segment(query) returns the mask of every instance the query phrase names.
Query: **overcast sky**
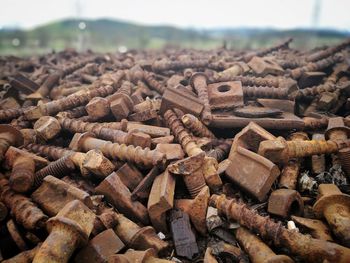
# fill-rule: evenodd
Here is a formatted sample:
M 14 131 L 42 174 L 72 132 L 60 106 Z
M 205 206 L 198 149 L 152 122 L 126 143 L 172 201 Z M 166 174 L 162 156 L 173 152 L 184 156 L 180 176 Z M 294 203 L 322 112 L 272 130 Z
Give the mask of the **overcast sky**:
M 181 27 L 209 28 L 218 27 L 273 27 L 283 29 L 301 27 L 310 27 L 317 25 L 322 28 L 329 28 L 350 30 L 350 0 L 318 0 L 320 4 L 318 19 L 315 19 L 315 4 L 317 0 L 215 0 L 211 1 L 207 0 L 112 0 L 0 0 L 0 27 L 19 26 L 17 27 L 31 28 L 41 24 L 69 17 L 100 18 L 110 18 L 126 20 L 144 24 L 166 24 Z

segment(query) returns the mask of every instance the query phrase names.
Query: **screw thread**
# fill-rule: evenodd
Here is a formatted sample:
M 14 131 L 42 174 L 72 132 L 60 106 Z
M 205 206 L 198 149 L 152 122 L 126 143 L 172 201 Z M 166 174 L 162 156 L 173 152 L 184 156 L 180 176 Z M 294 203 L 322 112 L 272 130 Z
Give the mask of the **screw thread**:
M 75 169 L 75 166 L 69 155 L 67 155 L 51 163 L 37 172 L 35 173 L 34 180 L 34 188 L 38 188 L 42 183 L 44 178 L 49 175 L 51 175 L 58 178 L 62 178 L 63 177 L 67 174 Z
M 288 89 L 286 88 L 263 87 L 252 86 L 244 86 L 243 89 L 243 96 L 251 98 L 251 97 L 260 98 L 273 98 L 284 99 L 288 97 Z
M 341 165 L 343 169 L 349 178 L 350 176 L 350 148 L 348 147 L 340 150 L 339 149 L 338 155 Z
M 319 71 L 343 60 L 343 57 L 339 55 L 335 55 L 321 60 L 319 60 L 316 62 L 311 62 L 302 67 L 301 67 L 291 70 L 290 71 L 291 76 L 296 79 L 301 77 L 302 74 L 309 71 L 316 72 L 314 71 Z
M 35 144 L 32 143 L 25 146 L 26 149 L 41 156 L 49 158 L 51 160 L 56 160 L 61 158 L 67 155 L 69 155 L 73 153 L 73 151 L 69 150 L 59 147 L 45 145 Z
M 123 94 L 127 96 L 130 96 L 131 94 L 132 86 L 131 82 L 127 81 L 124 81 L 121 86 L 118 90 L 117 93 L 119 94 Z
M 264 49 L 260 51 L 254 52 L 248 54 L 243 57 L 244 61 L 248 62 L 255 56 L 260 56 L 258 57 L 264 56 L 267 54 L 272 53 L 270 52 L 276 51 L 282 48 L 288 47 L 289 43 L 294 39 L 290 38 L 286 39 L 288 40 L 283 41 L 283 42 L 271 47 L 267 48 Z
M 0 197 L 1 199 L 11 211 L 12 214 L 15 218 L 17 222 L 21 224 L 27 229 L 35 229 L 43 226 L 45 222 L 48 218 L 29 198 L 23 195 L 16 193 L 10 188 L 8 180 L 1 176 L 0 181 Z
M 166 160 L 165 154 L 157 150 L 151 150 L 148 148 L 142 148 L 139 146 L 136 147 L 132 145 L 128 145 L 115 143 L 94 138 L 88 138 L 84 140 L 81 147 L 82 147 L 84 151 L 88 151 L 96 148 L 95 145 L 98 145 L 98 147 L 107 158 L 114 159 L 116 158 L 122 161 L 129 161 L 147 167 L 151 167 L 157 165 L 164 164 Z M 90 143 L 83 144 L 88 141 Z
M 12 109 L 0 110 L 0 121 L 9 121 L 13 119 L 17 118 L 23 114 L 24 110 L 24 108 L 21 108 L 17 109 Z M 26 110 L 28 109 L 27 107 Z
M 193 155 L 191 151 L 198 151 L 198 152 L 202 151 L 196 144 L 191 136 L 182 124 L 181 122 L 176 115 L 172 110 L 167 110 L 164 115 L 165 123 L 166 121 L 167 125 L 171 130 L 173 134 L 189 156 Z
M 195 135 L 201 137 L 216 138 L 214 134 L 197 118 L 193 115 L 189 114 L 184 114 L 181 119 L 183 124 Z
M 157 81 L 151 73 L 145 71 L 145 72 L 144 76 L 145 80 L 149 86 L 160 94 L 162 95 L 164 93 L 165 89 L 165 88 L 161 83 Z
M 128 134 L 120 130 L 116 130 L 115 128 L 118 127 L 118 128 L 122 128 L 120 122 L 115 125 L 109 125 L 113 127 L 114 127 L 114 129 L 106 128 L 107 124 L 94 123 L 84 122 L 80 120 L 65 118 L 60 118 L 59 121 L 62 128 L 70 131 L 74 133 L 78 133 L 91 132 L 95 134 L 98 137 L 102 139 L 113 141 L 120 143 L 126 143 Z
M 328 154 L 337 152 L 339 147 L 335 141 L 327 140 L 329 141 L 321 140 L 311 140 L 309 141 L 287 141 L 288 151 L 288 152 L 290 158 L 294 158 L 305 157 L 320 154 Z
M 199 60 L 179 61 L 155 61 L 152 65 L 152 70 L 155 72 L 160 72 L 170 70 L 179 70 L 189 68 L 203 68 L 208 67 L 209 61 L 206 59 L 199 59 Z
M 350 45 L 350 40 L 348 39 L 343 42 L 335 46 L 327 48 L 327 49 L 320 51 L 314 53 L 308 56 L 306 59 L 307 62 L 314 62 L 327 57 L 331 56 L 345 48 L 349 45 Z

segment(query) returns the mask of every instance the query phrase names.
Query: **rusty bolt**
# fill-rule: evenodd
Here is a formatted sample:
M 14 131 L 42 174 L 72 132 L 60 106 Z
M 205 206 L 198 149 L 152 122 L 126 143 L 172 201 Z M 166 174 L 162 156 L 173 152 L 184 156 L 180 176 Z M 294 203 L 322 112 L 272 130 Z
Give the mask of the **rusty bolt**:
M 132 99 L 130 97 L 131 93 L 132 85 L 129 81 L 124 81 L 122 85 L 118 91 L 110 97 L 110 108 L 116 120 L 120 120 L 125 118 L 128 117 L 134 106 Z
M 175 181 L 176 183 L 174 176 L 166 170 L 166 171 L 156 177 L 153 183 L 149 197 L 147 207 L 150 219 L 155 229 L 163 233 L 168 233 L 166 218 L 166 212 L 172 208 L 174 203 Z
M 326 140 L 294 141 L 286 141 L 283 137 L 279 137 L 275 140 L 269 140 L 261 142 L 259 148 L 258 153 L 276 163 L 286 163 L 289 159 L 294 158 L 304 157 L 311 156 L 317 154 L 328 154 L 337 152 L 340 149 L 345 147 L 349 144 L 348 140 L 337 142 L 329 140 L 325 141 Z
M 74 260 L 75 262 L 79 263 L 88 262 L 86 263 L 101 262 L 106 262 L 109 257 L 120 251 L 125 248 L 124 244 L 114 232 L 112 229 L 108 229 L 96 235 L 93 239 L 92 238 L 86 246 L 79 251 Z
M 186 114 L 182 116 L 181 120 L 182 122 L 186 127 L 187 128 L 192 131 L 194 135 L 201 137 L 216 138 L 214 134 L 198 119 L 193 115 L 189 114 Z
M 320 184 L 318 189 L 319 193 L 317 201 L 314 205 L 313 209 L 315 213 L 315 215 L 319 218 L 325 217 L 334 235 L 338 237 L 342 244 L 348 247 L 350 246 L 350 196 L 342 193 L 336 185 L 330 184 Z
M 284 167 L 281 174 L 279 182 L 279 186 L 282 188 L 292 189 L 296 189 L 298 176 L 301 164 L 301 160 L 299 159 L 295 159 L 293 160 L 289 160 L 287 164 Z M 291 134 L 291 135 L 289 139 L 293 141 L 302 140 L 308 140 L 308 137 L 306 133 L 302 132 L 298 132 Z
M 202 120 L 205 124 L 209 124 L 212 118 L 211 114 L 211 110 L 210 106 L 209 101 L 207 86 L 208 79 L 206 75 L 202 73 L 196 73 L 191 76 L 191 77 L 190 81 L 191 85 L 196 91 L 200 100 L 204 103 L 204 108 L 202 114 Z
M 134 220 L 139 221 L 146 225 L 149 223 L 149 219 L 147 209 L 143 204 L 138 201 L 133 201 L 131 198 L 131 194 L 129 190 L 123 183 L 117 173 L 113 172 L 100 183 L 95 189 L 96 193 L 101 194 L 105 196 L 106 200 L 111 203 L 121 212 L 129 215 L 130 218 Z
M 70 148 L 77 150 L 88 151 L 92 149 L 98 149 L 108 158 L 123 160 L 126 160 L 134 163 L 143 165 L 147 167 L 154 165 L 164 164 L 166 160 L 165 155 L 156 150 L 151 150 L 147 148 L 142 149 L 140 146 L 135 147 L 131 145 L 119 144 L 94 138 L 92 134 L 86 133 L 82 134 L 76 133 L 71 141 Z
M 33 260 L 34 263 L 48 262 L 67 262 L 75 250 L 79 247 L 87 243 L 92 229 L 95 218 L 95 214 L 91 210 L 78 200 L 74 200 L 69 203 L 60 210 L 58 214 L 47 222 L 47 228 L 50 233 L 35 256 Z
M 110 112 L 110 103 L 107 98 L 97 97 L 96 97 L 89 101 L 89 102 L 85 107 L 86 111 L 90 117 L 101 118 L 107 116 Z
M 260 216 L 254 211 L 250 209 L 244 204 L 232 199 L 232 200 L 227 199 L 224 194 L 220 196 L 213 194 L 210 199 L 210 204 L 218 209 L 221 214 L 225 214 L 230 219 L 236 220 L 239 224 L 261 235 L 262 238 L 271 240 L 274 244 L 283 246 L 289 249 L 292 254 L 295 254 L 308 261 L 321 262 L 327 260 L 337 262 L 348 262 L 350 259 L 350 249 L 337 244 L 318 239 L 314 239 L 292 230 L 289 230 L 267 217 Z

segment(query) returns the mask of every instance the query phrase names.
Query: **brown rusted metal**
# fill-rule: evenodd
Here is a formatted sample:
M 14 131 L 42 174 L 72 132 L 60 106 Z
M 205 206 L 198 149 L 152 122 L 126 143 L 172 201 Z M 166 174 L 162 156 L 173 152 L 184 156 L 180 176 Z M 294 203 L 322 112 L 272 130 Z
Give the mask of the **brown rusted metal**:
M 144 251 L 130 250 L 130 249 L 124 254 L 119 254 L 111 256 L 108 258 L 108 262 L 113 263 L 131 263 L 135 262 L 152 263 L 167 263 L 174 262 L 169 260 L 163 259 L 156 257 L 156 252 L 155 250 L 150 248 Z
M 285 255 L 277 255 L 265 244 L 256 236 L 243 227 L 239 227 L 235 232 L 235 236 L 240 244 L 249 256 L 250 260 L 255 263 L 260 263 L 267 262 L 271 263 L 276 262 L 290 263 L 295 262 L 291 258 Z
M 131 145 L 119 144 L 94 138 L 91 133 L 83 133 L 85 134 L 76 133 L 71 141 L 70 148 L 76 150 L 89 151 L 89 150 L 98 148 L 105 156 L 109 158 L 129 161 L 138 164 L 144 165 L 145 167 L 149 167 L 153 165 L 157 165 L 164 164 L 165 160 L 165 155 L 156 150 L 151 150 L 148 148 L 143 149 L 139 146 L 135 147 Z
M 304 203 L 300 195 L 296 190 L 288 189 L 279 189 L 272 192 L 269 198 L 267 211 L 271 214 L 273 214 L 284 218 L 288 218 L 292 215 L 302 215 L 303 213 L 304 207 Z
M 139 221 L 146 225 L 149 223 L 149 219 L 147 209 L 143 204 L 138 201 L 133 201 L 131 198 L 131 193 L 127 187 L 123 183 L 120 178 L 117 174 L 113 172 L 100 183 L 95 189 L 96 193 L 104 195 L 107 201 L 111 203 L 121 212 L 127 214 L 133 220 Z
M 206 221 L 207 210 L 209 201 L 210 194 L 209 189 L 206 185 L 198 194 L 194 199 L 179 199 L 175 200 L 175 207 L 180 209 L 187 213 L 190 217 L 191 221 L 198 232 L 204 236 L 207 232 Z
M 24 251 L 11 258 L 1 261 L 4 263 L 30 263 L 32 262 L 34 257 L 38 251 L 41 245 L 41 243 L 32 249 Z
M 236 220 L 241 225 L 256 233 L 260 234 L 262 238 L 270 240 L 277 246 L 283 246 L 289 250 L 293 254 L 295 254 L 304 259 L 309 261 L 322 262 L 325 260 L 337 262 L 348 262 L 350 259 L 350 249 L 337 244 L 318 239 L 313 239 L 298 232 L 286 229 L 279 223 L 275 222 L 269 218 L 261 216 L 254 211 L 246 207 L 246 205 L 235 200 L 229 200 L 223 195 L 212 195 L 210 199 L 210 205 L 212 205 L 218 209 L 220 213 L 224 214 L 230 219 Z
M 11 212 L 12 216 L 16 219 L 16 221 L 28 229 L 34 229 L 42 227 L 45 225 L 45 222 L 48 218 L 32 201 L 31 199 L 21 194 L 16 193 L 12 191 L 10 187 L 7 179 L 0 175 L 0 197 L 2 202 L 8 207 Z
M 226 175 L 236 184 L 240 186 L 243 189 L 248 192 L 260 201 L 265 200 L 270 189 L 272 185 L 277 178 L 279 176 L 280 172 L 277 166 L 267 159 L 257 154 L 242 147 L 238 146 L 236 150 L 234 151 L 230 157 L 231 162 L 225 171 Z
M 93 203 L 89 194 L 82 190 L 61 180 L 49 175 L 50 176 L 45 177 L 42 184 L 37 190 L 32 193 L 31 198 L 41 207 L 44 212 L 50 216 L 54 216 L 68 203 L 74 200 L 78 200 L 88 207 L 93 209 Z
M 160 239 L 156 234 L 154 229 L 150 226 L 141 227 L 121 214 L 114 214 L 116 225 L 113 229 L 123 242 L 126 245 L 131 248 L 140 250 L 152 248 L 156 250 L 160 254 L 166 254 L 170 248 L 168 243 Z
M 279 182 L 279 187 L 281 188 L 292 189 L 296 189 L 297 184 L 297 180 L 298 178 L 302 160 L 298 159 L 291 159 L 293 160 L 289 160 L 282 170 Z M 289 139 L 293 141 L 302 140 L 308 140 L 308 137 L 306 133 L 302 132 L 297 132 L 292 134 L 289 138 Z
M 303 228 L 307 229 L 308 232 L 313 238 L 320 239 L 328 241 L 333 241 L 333 239 L 331 235 L 331 232 L 327 225 L 320 220 L 314 219 L 304 218 L 292 215 L 291 218 L 297 225 Z
M 56 216 L 49 219 L 47 223 L 47 228 L 50 233 L 49 235 L 39 249 L 33 260 L 34 263 L 47 262 L 67 262 L 77 248 L 84 245 L 88 242 L 89 236 L 92 230 L 95 218 L 95 214 L 91 210 L 78 200 L 74 200 L 65 205 Z
M 74 262 L 79 263 L 87 262 L 88 263 L 97 262 L 101 263 L 109 260 L 109 257 L 119 252 L 126 247 L 124 244 L 115 233 L 112 229 L 107 229 L 96 236 L 90 240 L 88 244 L 78 252 L 74 259 Z
M 138 199 L 147 198 L 151 189 L 152 184 L 155 179 L 159 174 L 159 168 L 155 166 L 149 172 L 141 181 L 135 188 L 131 194 L 131 199 L 134 201 Z
M 167 233 L 168 231 L 167 223 L 166 218 L 166 212 L 173 208 L 174 202 L 175 183 L 176 183 L 174 176 L 166 170 L 164 172 L 156 177 L 153 183 L 151 191 L 149 195 L 147 206 L 148 211 L 151 222 L 154 228 L 158 231 L 163 233 Z
M 259 148 L 258 153 L 276 163 L 286 163 L 289 159 L 294 158 L 304 157 L 311 156 L 317 154 L 327 154 L 336 153 L 339 149 L 344 148 L 348 146 L 350 142 L 347 140 L 338 141 L 326 140 L 295 141 L 286 141 L 283 137 L 279 137 L 275 140 L 268 140 L 261 142 Z
M 342 193 L 336 185 L 330 184 L 320 184 L 318 189 L 319 193 L 318 198 L 316 202 L 313 207 L 315 214 L 318 218 L 324 217 L 327 221 L 330 226 L 333 233 L 339 240 L 344 246 L 350 247 L 350 196 Z
M 193 115 L 189 114 L 186 114 L 182 116 L 181 120 L 184 125 L 196 136 L 201 137 L 216 138 L 214 134 L 197 118 Z

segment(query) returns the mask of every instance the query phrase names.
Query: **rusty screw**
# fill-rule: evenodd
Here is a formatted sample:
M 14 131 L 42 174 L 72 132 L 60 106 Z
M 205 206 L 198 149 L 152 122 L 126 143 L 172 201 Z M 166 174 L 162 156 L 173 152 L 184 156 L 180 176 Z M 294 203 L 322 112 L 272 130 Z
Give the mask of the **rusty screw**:
M 194 135 L 201 137 L 216 138 L 214 134 L 201 122 L 198 118 L 191 114 L 186 114 L 182 116 L 181 120 L 182 122 L 186 127 L 187 128 L 192 131 Z
M 161 165 L 165 163 L 166 159 L 165 154 L 161 153 L 157 150 L 151 150 L 147 148 L 142 149 L 140 146 L 135 147 L 131 145 L 119 144 L 94 138 L 92 134 L 86 133 L 82 134 L 76 133 L 71 141 L 70 148 L 77 150 L 88 151 L 92 149 L 98 149 L 108 158 L 117 159 L 125 161 L 128 161 L 148 167 L 156 165 Z
M 289 160 L 287 165 L 284 168 L 281 174 L 279 182 L 279 186 L 282 188 L 291 189 L 296 189 L 297 181 L 301 164 L 301 160 L 299 159 L 295 159 L 293 160 Z M 302 132 L 296 132 L 298 133 L 293 133 L 289 138 L 293 141 L 304 140 L 308 140 L 308 137 L 306 133 Z
M 235 220 L 241 225 L 256 233 L 260 234 L 263 239 L 268 239 L 278 246 L 283 246 L 289 249 L 293 255 L 295 254 L 308 261 L 318 262 L 322 262 L 325 260 L 336 262 L 349 262 L 350 258 L 350 249 L 337 244 L 318 239 L 314 239 L 295 231 L 284 228 L 280 223 L 276 223 L 268 217 L 264 217 L 259 215 L 254 211 L 246 207 L 246 205 L 235 200 L 228 200 L 224 194 L 220 196 L 213 194 L 210 199 L 210 204 L 218 209 L 220 213 L 226 215 L 227 218 Z
M 209 100 L 207 86 L 208 79 L 206 75 L 202 73 L 197 73 L 193 74 L 190 80 L 191 85 L 196 91 L 200 100 L 204 103 L 204 108 L 202 114 L 202 120 L 205 124 L 209 124 L 212 118 L 210 104 L 209 105 Z
M 347 140 L 343 141 L 321 140 L 297 141 L 286 141 L 283 137 L 279 137 L 275 140 L 271 140 L 261 141 L 258 152 L 261 155 L 269 159 L 273 162 L 280 163 L 286 163 L 289 159 L 294 158 L 304 157 L 311 156 L 317 154 L 327 154 L 336 153 L 340 149 L 344 148 L 349 145 L 350 142 Z

